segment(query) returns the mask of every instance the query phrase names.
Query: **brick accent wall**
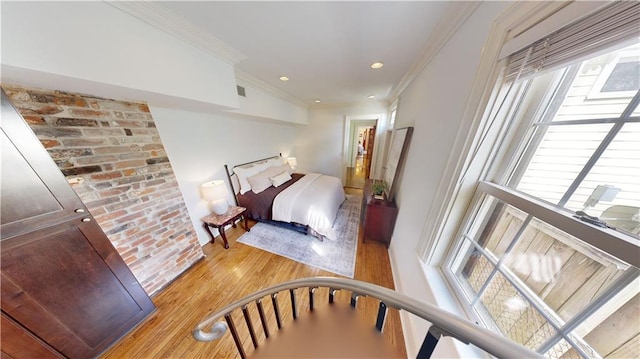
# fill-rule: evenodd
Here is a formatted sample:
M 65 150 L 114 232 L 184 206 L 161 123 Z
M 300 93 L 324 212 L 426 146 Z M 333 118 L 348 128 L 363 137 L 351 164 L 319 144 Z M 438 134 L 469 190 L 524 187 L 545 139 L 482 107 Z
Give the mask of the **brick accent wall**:
M 153 294 L 189 267 L 203 255 L 174 174 L 148 107 L 145 103 L 120 101 L 58 91 L 35 89 L 3 84 L 3 88 L 67 179 L 80 179 L 84 181 L 72 186 L 142 285 L 148 294 Z

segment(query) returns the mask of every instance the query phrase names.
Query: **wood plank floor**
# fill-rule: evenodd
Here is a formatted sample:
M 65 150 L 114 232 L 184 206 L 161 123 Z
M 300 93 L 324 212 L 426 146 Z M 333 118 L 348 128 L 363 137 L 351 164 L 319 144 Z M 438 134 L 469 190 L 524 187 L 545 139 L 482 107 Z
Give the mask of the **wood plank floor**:
M 356 159 L 356 167 L 347 167 L 345 183 L 345 187 L 350 188 L 361 189 L 364 187 L 366 180 L 366 170 L 364 167 L 365 157 L 359 154 Z
M 293 279 L 316 276 L 339 276 L 239 243 L 235 240 L 245 232 L 239 227 L 226 231 L 231 246 L 227 251 L 223 248 L 219 236 L 214 244 L 208 244 L 203 247 L 206 257 L 152 299 L 158 310 L 133 331 L 103 354 L 102 358 L 228 358 L 239 357 L 230 333 L 217 341 L 206 343 L 196 341 L 192 336 L 192 330 L 204 317 L 231 302 L 265 287 Z M 387 249 L 383 244 L 372 242 L 362 243 L 362 228 L 360 228 L 355 275 L 355 279 L 373 283 L 389 288 L 394 288 Z M 398 312 L 390 308 L 383 335 L 406 356 L 402 331 Z M 357 313 L 374 325 L 378 302 L 370 298 L 359 298 Z M 336 301 L 348 302 L 350 293 L 340 292 L 336 295 Z M 247 330 L 240 333 L 246 343 L 245 347 L 249 354 L 251 345 Z M 326 302 L 326 293 L 319 292 L 316 298 L 317 303 Z M 361 196 L 363 191 L 349 188 L 345 192 Z M 246 327 L 239 316 L 236 320 L 238 327 Z M 305 297 L 301 296 L 299 302 L 304 311 Z M 263 335 L 256 321 L 257 332 Z M 257 311 L 251 317 L 258 318 Z M 287 308 L 284 303 L 279 307 Z

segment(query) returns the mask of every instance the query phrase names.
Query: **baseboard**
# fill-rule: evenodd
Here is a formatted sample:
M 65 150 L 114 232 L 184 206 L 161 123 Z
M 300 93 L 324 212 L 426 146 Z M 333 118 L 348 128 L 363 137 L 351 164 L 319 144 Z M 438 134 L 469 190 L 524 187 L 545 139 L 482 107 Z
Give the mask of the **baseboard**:
M 417 344 L 414 339 L 415 337 L 412 327 L 410 324 L 410 316 L 411 314 L 405 311 L 399 311 L 400 318 L 407 358 L 415 358 L 417 355 Z M 389 257 L 394 285 L 395 290 L 400 293 L 404 293 L 402 288 L 401 281 L 398 276 L 398 269 L 395 260 L 393 245 L 389 247 Z
M 174 282 L 179 279 L 186 273 L 190 270 L 197 264 L 205 258 L 207 256 L 203 253 L 201 254 L 203 255 L 191 264 L 184 270 L 171 280 L 165 284 L 152 294 L 148 296 L 150 296 L 150 298 L 154 298 L 154 297 L 162 292 L 170 285 Z

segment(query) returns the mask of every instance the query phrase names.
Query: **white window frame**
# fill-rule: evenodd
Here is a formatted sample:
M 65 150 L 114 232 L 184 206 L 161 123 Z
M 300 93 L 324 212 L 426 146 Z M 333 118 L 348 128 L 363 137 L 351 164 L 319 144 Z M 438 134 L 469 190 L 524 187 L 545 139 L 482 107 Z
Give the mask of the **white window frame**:
M 514 4 L 497 19 L 483 51 L 483 56 L 470 94 L 457 138 L 450 153 L 449 159 L 428 213 L 417 249 L 418 254 L 426 273 L 431 268 L 436 268 L 447 277 L 444 269 L 448 267 L 447 254 L 458 246 L 465 214 L 472 203 L 478 203 L 480 194 L 474 190 L 482 178 L 492 178 L 497 173 L 504 173 L 504 168 L 499 169 L 491 163 L 504 163 L 504 157 L 511 153 L 515 153 L 515 149 L 500 148 L 499 139 L 503 128 L 496 126 L 483 135 L 483 129 L 489 121 L 491 115 L 484 112 L 497 98 L 501 74 L 505 55 L 522 48 L 541 37 L 598 9 L 607 3 L 595 3 L 576 2 L 572 3 L 546 3 L 542 4 L 520 3 Z M 613 230 L 609 235 L 626 246 L 629 238 Z M 459 300 L 468 317 L 474 320 L 480 319 L 473 310 Z M 449 288 L 456 297 L 465 298 L 466 294 L 457 286 L 449 284 Z M 575 221 L 576 228 L 584 228 L 585 224 L 578 221 L 569 216 L 569 221 Z M 512 136 L 521 136 L 520 130 L 513 131 Z M 514 94 L 523 89 L 515 87 Z M 478 146 L 482 141 L 486 142 L 484 146 Z
M 604 66 L 603 70 L 598 76 L 592 88 L 587 96 L 589 100 L 607 99 L 633 96 L 637 90 L 608 92 L 602 92 L 603 87 L 618 63 L 631 62 L 640 62 L 640 54 L 638 54 L 638 48 L 634 51 L 627 51 L 618 53 L 613 61 Z
M 514 4 L 496 19 L 483 51 L 483 55 L 468 100 L 458 133 L 428 212 L 416 250 L 424 266 L 441 267 L 446 255 L 458 235 L 458 231 L 477 184 L 481 179 L 490 178 L 492 173 L 497 173 L 496 169 L 490 166 L 489 160 L 500 161 L 505 152 L 496 153 L 497 149 L 486 145 L 474 154 L 479 142 L 494 143 L 498 140 L 498 133 L 483 134 L 482 128 L 488 125 L 491 114 L 485 112 L 497 98 L 500 87 L 499 82 L 505 62 L 505 58 L 509 53 L 525 47 L 546 35 L 609 4 L 608 2 L 545 2 L 539 3 L 519 2 Z M 522 89 L 516 88 L 514 93 Z
M 502 127 L 493 138 L 497 140 L 491 145 L 486 144 L 489 161 L 485 162 L 484 178 L 495 178 L 495 180 L 480 180 L 474 192 L 474 197 L 470 202 L 471 206 L 457 233 L 455 242 L 441 268 L 442 272 L 459 298 L 468 298 L 468 294 L 459 283 L 459 279 L 454 272 L 462 259 L 456 255 L 463 248 L 474 247 L 481 252 L 483 257 L 495 266 L 494 273 L 500 273 L 537 311 L 555 329 L 556 334 L 547 340 L 537 349 L 543 353 L 552 348 L 560 339 L 569 343 L 584 357 L 592 356 L 588 344 L 573 334 L 574 330 L 584 324 L 586 319 L 594 313 L 601 314 L 610 310 L 608 301 L 617 296 L 629 294 L 629 290 L 620 293 L 621 288 L 632 289 L 628 286 L 638 282 L 640 262 L 638 255 L 640 240 L 617 230 L 599 227 L 575 218 L 573 212 L 530 196 L 509 187 L 509 177 L 517 164 L 516 157 L 523 153 L 523 149 L 531 136 L 523 131 L 532 124 L 528 121 L 518 121 L 509 133 L 506 128 L 513 114 L 511 109 L 503 109 L 503 115 L 498 117 L 506 119 Z M 483 199 L 487 194 L 579 239 L 583 242 L 636 267 L 626 271 L 598 298 L 583 309 L 567 322 L 559 320 L 558 316 L 546 314 L 552 312 L 547 305 L 526 287 L 513 272 L 499 264 L 503 261 L 486 252 L 475 240 L 463 234 L 469 232 L 469 226 L 477 226 L 476 217 L 484 217 Z M 549 100 L 543 98 L 550 95 L 559 84 L 560 77 L 552 73 L 542 77 L 535 87 L 528 87 L 528 80 L 519 85 L 532 91 L 523 97 L 514 94 L 517 100 L 510 102 L 517 108 L 522 100 L 527 100 L 544 106 L 524 106 L 528 113 L 524 118 L 541 118 L 534 113 L 543 113 Z M 473 308 L 473 304 L 460 300 L 468 316 L 488 327 L 493 327 L 493 323 L 485 321 Z M 635 98 L 616 122 L 620 126 L 626 121 L 638 121 L 630 119 L 632 109 L 638 106 L 639 98 Z M 585 246 L 581 242 L 571 246 Z M 503 147 L 501 141 L 511 145 Z M 487 278 L 485 285 L 491 280 Z

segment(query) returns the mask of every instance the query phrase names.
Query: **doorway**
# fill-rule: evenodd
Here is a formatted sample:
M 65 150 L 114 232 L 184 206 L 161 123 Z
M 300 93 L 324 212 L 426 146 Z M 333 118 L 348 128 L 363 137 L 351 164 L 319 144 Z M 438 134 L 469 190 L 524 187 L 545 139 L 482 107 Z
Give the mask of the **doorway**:
M 377 120 L 361 120 L 359 121 L 352 121 L 352 133 L 350 137 L 349 151 L 350 157 L 347 163 L 345 182 L 345 187 L 357 188 L 362 189 L 366 180 L 371 176 L 371 166 L 374 152 L 374 148 Z

